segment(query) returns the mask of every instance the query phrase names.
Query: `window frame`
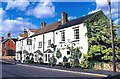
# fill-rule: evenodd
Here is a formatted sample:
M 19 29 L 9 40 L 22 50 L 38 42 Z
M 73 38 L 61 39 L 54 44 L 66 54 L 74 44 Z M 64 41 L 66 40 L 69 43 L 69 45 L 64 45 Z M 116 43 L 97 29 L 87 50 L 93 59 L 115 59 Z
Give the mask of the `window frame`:
M 51 39 L 49 39 L 48 42 L 48 47 L 52 46 L 51 45 Z
M 71 51 L 67 51 L 67 55 L 71 55 L 70 54 L 70 52 Z M 68 53 L 69 52 L 69 54 Z
M 38 48 L 42 48 L 42 41 L 39 41 L 38 44 Z
M 79 27 L 73 28 L 74 30 L 74 39 L 76 40 L 80 39 L 79 31 Z
M 65 30 L 60 31 L 61 33 L 61 41 L 65 41 Z

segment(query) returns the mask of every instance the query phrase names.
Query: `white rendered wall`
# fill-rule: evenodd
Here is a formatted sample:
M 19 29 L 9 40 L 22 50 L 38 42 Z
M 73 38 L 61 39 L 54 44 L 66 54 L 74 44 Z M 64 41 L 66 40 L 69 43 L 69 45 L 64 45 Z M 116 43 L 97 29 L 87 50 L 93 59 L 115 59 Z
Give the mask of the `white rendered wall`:
M 85 54 L 87 53 L 88 49 L 88 40 L 87 36 L 85 36 L 87 32 L 87 28 L 85 27 L 83 23 L 81 24 L 76 25 L 66 28 L 55 31 L 55 45 L 57 45 L 57 48 L 61 50 L 60 51 L 62 54 L 62 59 L 61 57 L 58 61 L 57 59 L 58 62 L 56 63 L 61 62 L 63 61 L 63 57 L 65 56 L 68 57 L 71 55 L 67 55 L 67 51 L 70 51 L 67 49 L 67 45 L 71 47 L 72 45 L 73 44 L 69 42 L 75 41 L 74 40 L 74 31 L 73 27 L 78 27 L 79 25 L 79 39 L 80 37 L 79 41 L 75 42 L 72 43 L 76 44 L 72 46 L 75 48 L 76 47 L 80 47 L 81 48 L 80 51 Z M 59 32 L 63 30 L 65 30 L 65 41 L 64 42 L 60 44 L 61 40 L 61 32 Z M 57 35 L 56 33 L 57 31 Z
M 53 32 L 47 32 L 49 33 L 45 33 L 44 36 L 44 51 L 46 51 L 48 49 L 52 50 L 54 52 L 54 49 L 48 46 L 48 40 L 51 40 L 51 45 L 53 42 Z M 48 56 L 48 54 L 49 54 L 51 58 L 53 54 L 54 53 L 48 53 L 44 53 L 44 63 L 49 63 Z M 45 61 L 45 54 L 47 54 L 47 61 Z

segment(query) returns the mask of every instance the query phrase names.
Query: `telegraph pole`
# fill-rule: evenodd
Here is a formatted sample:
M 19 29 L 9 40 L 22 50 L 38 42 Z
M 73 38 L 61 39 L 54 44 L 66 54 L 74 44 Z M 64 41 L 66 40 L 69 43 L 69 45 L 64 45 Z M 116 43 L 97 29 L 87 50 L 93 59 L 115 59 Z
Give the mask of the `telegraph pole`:
M 112 19 L 111 8 L 111 2 L 110 1 L 112 0 L 106 0 L 108 1 L 108 5 L 109 17 L 110 24 L 111 34 L 111 42 L 112 50 L 113 60 L 112 58 L 113 64 L 113 71 L 116 72 L 116 66 L 115 61 L 116 63 L 115 56 L 115 51 L 114 40 L 113 27 Z

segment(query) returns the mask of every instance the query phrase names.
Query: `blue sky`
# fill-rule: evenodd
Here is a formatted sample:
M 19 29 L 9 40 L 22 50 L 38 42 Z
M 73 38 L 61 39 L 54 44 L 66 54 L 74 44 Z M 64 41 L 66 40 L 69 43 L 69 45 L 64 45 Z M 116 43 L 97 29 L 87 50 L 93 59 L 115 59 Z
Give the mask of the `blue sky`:
M 0 36 L 5 36 L 6 38 L 6 34 L 9 30 L 12 34 L 12 37 L 17 37 L 19 33 L 22 33 L 24 28 L 24 27 L 28 29 L 30 28 L 33 29 L 38 29 L 40 27 L 40 23 L 43 22 L 47 22 L 45 23 L 50 24 L 59 20 L 60 20 L 61 16 L 61 12 L 67 12 L 68 14 L 68 19 L 71 20 L 82 16 L 87 15 L 91 13 L 93 13 L 99 10 L 103 10 L 104 14 L 105 13 L 107 17 L 108 15 L 107 0 L 94 0 L 91 2 L 72 2 L 62 2 L 64 1 L 58 2 L 52 2 L 49 0 L 45 0 L 47 1 L 42 0 L 35 2 L 31 2 L 28 0 L 10 0 L 2 2 L 1 1 L 0 10 Z M 115 24 L 119 24 L 120 26 L 120 17 L 118 17 L 118 13 L 120 12 L 118 9 L 118 1 L 120 0 L 114 0 L 114 2 L 112 2 L 112 18 Z M 119 30 L 118 34 L 119 32 L 119 36 L 120 34 L 120 30 Z

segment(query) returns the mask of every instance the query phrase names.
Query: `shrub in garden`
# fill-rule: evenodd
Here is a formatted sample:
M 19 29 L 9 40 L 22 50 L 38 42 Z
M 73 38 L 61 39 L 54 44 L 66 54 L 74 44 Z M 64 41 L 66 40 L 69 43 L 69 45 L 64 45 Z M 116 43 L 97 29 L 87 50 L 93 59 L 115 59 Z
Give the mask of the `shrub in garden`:
M 62 54 L 59 49 L 57 49 L 56 56 L 58 59 L 62 57 Z
M 42 64 L 43 62 L 43 60 L 40 56 L 39 61 L 39 63 Z
M 67 62 L 68 64 L 68 60 L 66 56 L 64 56 L 63 59 L 63 64 L 64 68 Z
M 53 66 L 56 65 L 57 61 L 57 60 L 53 54 L 52 56 L 49 60 L 49 64 Z
M 85 56 L 84 53 L 80 63 L 80 67 L 84 69 L 92 69 L 94 66 L 94 62 L 92 61 L 88 61 L 88 55 L 86 54 Z
M 26 58 L 26 63 L 29 63 L 30 59 L 28 55 Z

